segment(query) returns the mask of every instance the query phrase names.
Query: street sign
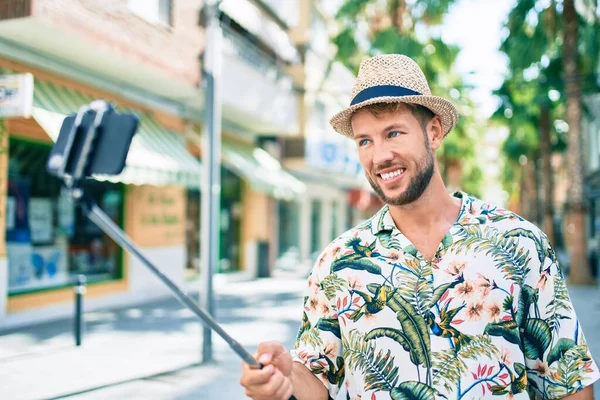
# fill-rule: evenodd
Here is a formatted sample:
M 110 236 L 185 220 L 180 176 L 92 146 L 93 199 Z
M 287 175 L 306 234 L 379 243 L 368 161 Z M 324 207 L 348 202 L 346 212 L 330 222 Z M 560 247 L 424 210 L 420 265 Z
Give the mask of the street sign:
M 30 117 L 33 103 L 33 87 L 34 83 L 32 74 L 28 73 L 20 74 L 0 75 L 0 118 L 9 118 L 13 117 L 22 118 L 26 118 Z

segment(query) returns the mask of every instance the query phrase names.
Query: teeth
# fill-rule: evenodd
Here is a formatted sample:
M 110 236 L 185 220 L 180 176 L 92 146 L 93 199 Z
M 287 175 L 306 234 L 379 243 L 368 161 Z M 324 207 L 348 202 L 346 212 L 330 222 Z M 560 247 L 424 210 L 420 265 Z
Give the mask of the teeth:
M 402 168 L 401 169 L 394 171 L 390 173 L 385 173 L 381 174 L 381 176 L 383 179 L 384 180 L 389 180 L 402 174 L 405 170 L 406 169 Z

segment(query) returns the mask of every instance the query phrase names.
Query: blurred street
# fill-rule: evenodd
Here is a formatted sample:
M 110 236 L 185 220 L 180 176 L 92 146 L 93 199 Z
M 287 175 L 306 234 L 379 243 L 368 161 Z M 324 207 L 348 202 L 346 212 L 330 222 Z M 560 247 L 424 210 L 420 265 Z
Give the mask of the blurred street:
M 43 399 L 61 398 L 94 399 L 122 398 L 133 399 L 243 399 L 243 391 L 239 385 L 240 360 L 219 337 L 213 334 L 215 364 L 198 366 L 201 354 L 201 325 L 193 314 L 180 306 L 176 300 L 169 299 L 134 308 L 86 313 L 86 331 L 81 348 L 75 347 L 72 331 L 72 321 L 66 320 L 35 326 L 0 336 L 0 399 L 7 400 Z M 253 352 L 260 341 L 267 340 L 279 340 L 291 347 L 299 324 L 304 279 L 282 277 L 247 282 L 225 283 L 216 287 L 217 319 L 234 338 Z
M 194 314 L 180 305 L 113 231 L 124 234 L 167 278 L 197 299 L 202 286 L 204 304 L 215 304 L 216 318 L 236 340 L 252 352 L 261 341 L 276 340 L 291 348 L 301 320 L 306 275 L 331 241 L 373 216 L 385 203 L 402 205 L 402 192 L 429 185 L 414 148 L 395 142 L 405 136 L 396 123 L 381 131 L 384 146 L 368 148 L 354 132 L 371 132 L 351 126 L 354 112 L 368 101 L 419 104 L 410 108 L 426 138 L 420 149 L 449 193 L 460 191 L 520 215 L 543 230 L 569 280 L 569 289 L 593 355 L 600 360 L 600 1 L 397 0 L 0 0 L 0 400 L 101 399 L 242 399 L 241 361 L 222 339 L 213 334 L 214 361 L 202 364 L 202 325 Z M 377 78 L 362 80 L 366 58 L 407 60 L 406 55 L 418 65 L 411 74 L 404 61 L 376 71 Z M 82 346 L 75 346 L 74 312 L 84 290 L 85 325 Z M 439 148 L 426 139 L 438 131 L 436 113 L 446 133 Z M 519 229 L 504 239 L 515 242 L 536 237 Z M 386 366 L 388 391 L 394 392 L 395 369 Z M 390 254 L 381 256 L 396 260 L 398 245 L 389 238 Z M 400 197 L 384 196 L 379 180 Z M 380 287 L 378 296 L 359 293 L 365 302 L 386 294 Z M 382 155 L 396 170 L 379 169 Z M 335 123 L 337 117 L 353 114 L 342 125 Z M 380 119 L 379 105 L 366 109 Z M 402 249 L 414 254 L 420 242 Z M 386 118 L 402 107 L 381 111 Z M 345 247 L 365 247 L 352 239 Z M 207 279 L 214 275 L 214 293 Z M 458 379 L 458 397 L 465 397 Z
M 61 321 L 37 326 L 0 336 L 0 391 L 2 400 L 75 399 L 91 400 L 110 399 L 204 399 L 208 400 L 227 399 L 236 400 L 245 398 L 239 383 L 240 361 L 220 338 L 214 337 L 216 362 L 208 365 L 197 365 L 200 358 L 200 324 L 190 312 L 181 308 L 177 301 L 169 299 L 135 308 L 86 313 L 87 331 L 81 348 L 74 347 L 70 321 Z M 253 352 L 259 342 L 266 340 L 278 340 L 291 347 L 297 330 L 304 285 L 304 279 L 280 277 L 248 282 L 229 283 L 217 287 L 218 320 L 233 337 Z M 571 287 L 570 291 L 594 357 L 600 358 L 600 287 Z M 595 387 L 598 399 L 600 394 L 600 382 Z

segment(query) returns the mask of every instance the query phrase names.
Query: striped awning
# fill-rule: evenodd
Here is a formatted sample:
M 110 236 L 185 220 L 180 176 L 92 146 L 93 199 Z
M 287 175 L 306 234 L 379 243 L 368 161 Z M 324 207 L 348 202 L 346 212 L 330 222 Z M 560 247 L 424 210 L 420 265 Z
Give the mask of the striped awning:
M 278 160 L 273 157 L 264 150 L 245 143 L 233 141 L 227 138 L 223 138 L 222 143 L 222 150 L 223 164 L 230 168 L 240 175 L 248 180 L 251 188 L 265 192 L 278 199 L 284 199 L 289 200 L 297 197 L 304 193 L 306 189 L 305 184 L 284 170 L 281 166 Z
M 126 166 L 123 172 L 118 176 L 95 175 L 95 179 L 139 185 L 145 184 L 155 186 L 178 185 L 194 188 L 200 187 L 202 171 L 201 164 L 186 149 L 184 137 L 171 132 L 164 128 L 149 114 L 135 110 L 117 107 L 117 111 L 134 112 L 139 118 L 140 122 L 137 133 L 134 135 L 126 161 Z M 56 141 L 64 119 L 67 115 L 75 113 L 83 105 L 88 104 L 95 99 L 68 88 L 55 85 L 46 81 L 36 80 L 34 84 L 34 106 L 32 112 L 32 116 L 48 134 L 52 140 Z

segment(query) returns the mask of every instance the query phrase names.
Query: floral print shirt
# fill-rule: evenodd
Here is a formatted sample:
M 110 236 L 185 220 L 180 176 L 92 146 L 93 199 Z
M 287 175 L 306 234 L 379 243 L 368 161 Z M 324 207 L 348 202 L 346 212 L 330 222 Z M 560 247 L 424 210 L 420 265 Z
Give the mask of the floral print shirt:
M 600 375 L 587 346 L 553 250 L 546 236 L 536 227 L 515 214 L 483 202 L 462 192 L 453 195 L 463 200 L 458 219 L 443 239 L 433 259 L 427 261 L 396 227 L 387 206 L 366 222 L 339 237 L 324 250 L 309 276 L 302 323 L 292 355 L 295 361 L 303 363 L 327 388 L 332 399 L 342 390 L 348 399 L 528 399 L 538 395 L 545 399 L 556 399 L 572 394 L 593 383 Z

